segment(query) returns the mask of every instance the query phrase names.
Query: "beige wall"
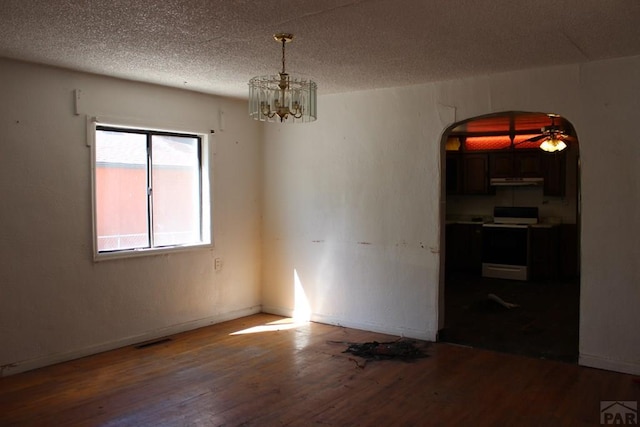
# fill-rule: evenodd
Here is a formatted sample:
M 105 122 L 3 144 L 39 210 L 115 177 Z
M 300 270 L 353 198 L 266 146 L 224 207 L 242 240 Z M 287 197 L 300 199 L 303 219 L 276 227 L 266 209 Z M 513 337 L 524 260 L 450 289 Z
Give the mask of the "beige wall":
M 308 300 L 314 320 L 434 340 L 440 320 L 441 266 L 440 239 L 445 210 L 441 208 L 441 177 L 442 133 L 454 122 L 481 115 L 509 110 L 559 113 L 574 124 L 580 141 L 582 196 L 582 216 L 580 364 L 640 374 L 640 340 L 638 336 L 640 290 L 638 228 L 640 221 L 639 189 L 640 175 L 636 126 L 640 119 L 640 57 L 578 65 L 532 70 L 415 86 L 320 97 L 318 122 L 300 127 L 266 127 L 264 179 L 263 308 L 270 312 L 288 314 L 294 310 L 296 281 Z
M 2 370 L 7 374 L 260 311 L 260 188 L 258 184 L 261 169 L 260 126 L 247 119 L 245 102 L 4 60 L 0 60 L 0 215 L 0 293 L 0 365 L 15 365 Z M 87 146 L 85 114 L 125 119 L 155 126 L 186 129 L 208 133 L 212 129 L 216 131 L 213 141 L 213 208 L 215 249 L 98 262 L 92 262 L 92 248 L 90 150 Z M 81 89 L 80 115 L 75 115 L 73 92 Z M 223 259 L 223 270 L 214 271 L 214 258 Z M 225 111 L 225 130 L 220 130 L 219 113 Z

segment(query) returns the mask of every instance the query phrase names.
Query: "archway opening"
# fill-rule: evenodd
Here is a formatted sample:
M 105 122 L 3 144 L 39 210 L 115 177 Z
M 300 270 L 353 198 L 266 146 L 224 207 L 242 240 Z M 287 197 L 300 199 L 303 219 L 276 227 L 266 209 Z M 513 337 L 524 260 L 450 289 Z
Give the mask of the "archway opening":
M 443 136 L 442 153 L 443 187 L 442 243 L 444 258 L 442 265 L 439 340 L 492 350 L 577 363 L 578 357 L 579 301 L 580 282 L 579 267 L 580 222 L 579 195 L 579 151 L 577 134 L 569 120 L 556 114 L 509 111 L 465 120 L 448 127 Z M 550 152 L 541 150 L 540 145 L 553 137 L 559 139 L 566 148 Z

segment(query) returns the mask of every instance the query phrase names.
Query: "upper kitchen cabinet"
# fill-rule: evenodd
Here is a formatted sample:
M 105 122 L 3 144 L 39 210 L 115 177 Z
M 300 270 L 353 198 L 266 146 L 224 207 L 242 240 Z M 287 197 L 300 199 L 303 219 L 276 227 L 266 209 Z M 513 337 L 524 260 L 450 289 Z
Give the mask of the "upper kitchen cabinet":
M 514 162 L 515 172 L 521 177 L 541 177 L 541 161 L 540 161 L 542 153 L 540 150 L 534 150 L 520 151 L 516 150 L 514 153 Z
M 464 138 L 459 138 L 455 137 L 448 140 L 446 146 L 446 161 L 445 165 L 446 173 L 446 195 L 483 195 L 492 193 L 488 178 L 489 158 L 487 152 L 480 152 L 466 151 Z
M 546 153 L 542 152 L 540 156 L 542 168 L 542 175 L 544 179 L 544 194 L 547 196 L 551 196 L 564 197 L 566 192 L 566 166 L 567 160 L 566 151 L 560 151 L 562 152 Z
M 541 169 L 541 154 L 540 150 L 514 150 L 510 149 L 506 151 L 495 151 L 490 154 L 490 178 L 512 178 L 539 177 L 543 176 Z
M 569 121 L 557 114 L 514 111 L 508 111 L 465 120 L 454 125 L 447 136 L 447 153 L 454 152 L 459 155 L 454 162 L 457 166 L 454 185 L 448 186 L 448 193 L 465 194 L 469 191 L 473 194 L 493 194 L 493 187 L 485 188 L 479 174 L 484 158 L 474 156 L 485 155 L 488 162 L 487 183 L 493 179 L 509 181 L 512 177 L 515 186 L 521 180 L 529 185 L 544 181 L 544 196 L 566 197 L 566 170 L 573 170 L 573 157 L 566 154 L 564 148 L 577 143 L 575 130 Z
M 446 152 L 446 191 L 448 195 L 464 194 L 467 195 L 478 195 L 489 194 L 491 189 L 488 184 L 488 155 L 485 153 L 456 153 Z
M 542 188 L 545 196 L 565 197 L 565 178 L 568 158 L 563 148 L 575 140 L 575 132 L 570 123 L 561 117 L 553 114 L 509 112 L 464 121 L 453 127 L 446 141 L 446 194 L 471 195 L 493 195 L 497 185 L 538 185 Z
M 466 194 L 488 194 L 490 190 L 487 174 L 488 170 L 488 155 L 484 153 L 466 153 L 463 157 L 463 192 Z
M 490 154 L 490 177 L 495 178 L 504 178 L 513 176 L 513 156 L 511 150 L 505 152 L 502 151 L 498 152 L 494 152 Z

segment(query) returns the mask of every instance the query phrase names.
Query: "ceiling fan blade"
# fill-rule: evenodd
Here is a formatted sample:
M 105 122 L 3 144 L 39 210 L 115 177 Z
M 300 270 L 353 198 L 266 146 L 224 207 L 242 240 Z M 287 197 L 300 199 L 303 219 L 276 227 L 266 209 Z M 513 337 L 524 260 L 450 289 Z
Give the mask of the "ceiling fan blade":
M 524 140 L 519 142 L 518 144 L 526 143 L 531 142 L 536 142 L 544 138 L 548 137 L 548 135 L 546 134 L 540 134 L 540 135 Z

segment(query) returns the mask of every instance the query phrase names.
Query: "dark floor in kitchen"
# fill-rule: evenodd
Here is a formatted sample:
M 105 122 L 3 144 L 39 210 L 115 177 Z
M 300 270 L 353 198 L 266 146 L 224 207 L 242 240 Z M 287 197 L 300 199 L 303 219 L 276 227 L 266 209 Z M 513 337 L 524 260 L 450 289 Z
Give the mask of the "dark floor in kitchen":
M 460 273 L 448 274 L 445 287 L 445 327 L 440 334 L 440 340 L 453 343 L 503 352 L 576 363 L 578 355 L 579 279 L 533 282 L 486 278 Z M 508 309 L 488 298 L 488 294 L 494 294 L 506 302 L 517 304 L 520 307 Z

